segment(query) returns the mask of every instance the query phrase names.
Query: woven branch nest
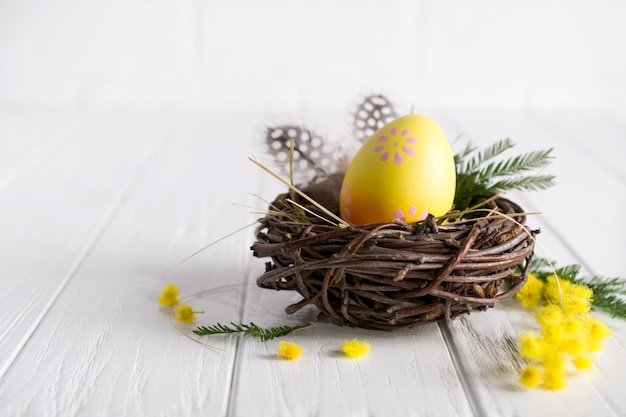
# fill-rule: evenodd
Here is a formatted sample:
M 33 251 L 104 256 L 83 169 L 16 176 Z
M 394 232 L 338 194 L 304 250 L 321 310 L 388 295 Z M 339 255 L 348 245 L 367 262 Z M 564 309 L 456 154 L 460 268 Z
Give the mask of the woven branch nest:
M 527 228 L 521 208 L 509 199 L 499 198 L 488 203 L 487 207 L 511 217 L 493 216 L 461 223 L 438 225 L 432 216 L 422 223 L 406 224 L 396 222 L 355 227 L 329 227 L 312 218 L 310 224 L 296 224 L 275 211 L 261 219 L 252 249 L 255 257 L 270 257 L 272 261 L 266 263 L 266 271 L 256 280 L 259 287 L 278 290 L 295 290 L 305 298 L 299 302 L 284 309 L 289 315 L 312 303 L 323 313 L 335 319 L 360 327 L 387 330 L 410 328 L 433 321 L 450 320 L 460 315 L 493 307 L 496 302 L 514 296 L 526 281 L 534 246 L 534 235 L 540 231 Z M 272 208 L 292 207 L 286 201 L 287 195 L 280 195 L 272 204 Z

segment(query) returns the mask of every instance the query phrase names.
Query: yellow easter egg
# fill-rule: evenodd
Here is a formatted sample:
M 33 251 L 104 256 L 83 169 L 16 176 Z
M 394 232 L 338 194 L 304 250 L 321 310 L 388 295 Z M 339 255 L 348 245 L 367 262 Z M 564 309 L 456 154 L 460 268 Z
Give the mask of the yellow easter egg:
M 424 220 L 429 213 L 437 217 L 446 213 L 451 209 L 454 199 L 456 183 L 456 174 L 453 154 L 442 130 L 432 119 L 418 115 L 409 115 L 397 119 L 384 126 L 367 139 L 350 163 L 343 181 L 340 198 L 340 209 L 342 218 L 351 224 L 356 225 L 389 222 L 397 219 L 409 223 Z

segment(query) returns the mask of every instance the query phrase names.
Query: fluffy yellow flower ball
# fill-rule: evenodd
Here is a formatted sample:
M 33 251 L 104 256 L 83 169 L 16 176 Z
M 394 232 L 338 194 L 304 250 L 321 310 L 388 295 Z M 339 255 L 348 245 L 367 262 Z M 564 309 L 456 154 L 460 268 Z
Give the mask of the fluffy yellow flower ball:
M 181 304 L 176 307 L 174 311 L 176 320 L 186 323 L 193 323 L 196 319 L 196 313 L 190 305 L 186 304 Z
M 162 288 L 158 299 L 159 304 L 162 306 L 168 307 L 176 305 L 178 302 L 178 296 L 181 290 L 174 284 L 171 283 Z
M 290 360 L 294 360 L 298 358 L 304 350 L 300 346 L 293 342 L 281 341 L 278 346 L 278 356 L 283 359 Z
M 516 295 L 516 298 L 520 301 L 523 306 L 527 308 L 534 309 L 538 307 L 542 299 L 545 285 L 543 281 L 538 278 L 535 274 L 529 272 L 528 278 L 526 283 Z
M 541 382 L 542 374 L 540 370 L 536 367 L 532 366 L 528 366 L 528 367 L 524 369 L 520 376 L 520 382 L 527 387 L 532 388 L 537 386 Z
M 356 339 L 345 341 L 341 346 L 342 351 L 350 358 L 357 358 L 365 355 L 369 352 L 370 348 L 370 344 L 362 342 Z

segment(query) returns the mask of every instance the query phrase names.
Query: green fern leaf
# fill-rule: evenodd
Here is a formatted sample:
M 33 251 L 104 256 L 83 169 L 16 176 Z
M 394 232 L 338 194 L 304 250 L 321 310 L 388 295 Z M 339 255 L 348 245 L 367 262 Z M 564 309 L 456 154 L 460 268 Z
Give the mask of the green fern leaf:
M 481 151 L 469 145 L 460 153 L 455 156 L 455 164 L 457 172 L 456 192 L 454 206 L 457 210 L 462 210 L 474 204 L 497 194 L 512 190 L 518 190 L 533 191 L 546 189 L 554 184 L 554 176 L 546 175 L 522 175 L 525 173 L 545 167 L 553 160 L 552 149 L 528 152 L 506 159 L 500 160 L 496 159 L 516 145 L 509 138 L 499 141 Z
M 259 338 L 263 342 L 279 337 L 284 336 L 296 330 L 309 326 L 310 323 L 294 326 L 283 326 L 267 328 L 262 328 L 252 322 L 249 324 L 237 324 L 230 322 L 231 327 L 218 323 L 211 326 L 200 326 L 193 330 L 193 333 L 200 336 L 223 334 L 246 333 L 253 337 Z
M 546 189 L 554 185 L 555 176 L 517 176 L 515 177 L 501 180 L 491 184 L 488 188 L 489 192 L 496 194 L 515 189 L 517 190 L 532 191 L 537 191 Z
M 469 174 L 475 171 L 487 161 L 503 153 L 507 150 L 512 148 L 515 146 L 511 139 L 507 138 L 495 143 L 485 149 L 484 151 L 480 152 L 467 162 L 463 168 L 461 173 Z M 468 147 L 466 149 L 476 150 L 476 148 Z M 466 156 L 470 153 L 469 153 L 464 156 Z

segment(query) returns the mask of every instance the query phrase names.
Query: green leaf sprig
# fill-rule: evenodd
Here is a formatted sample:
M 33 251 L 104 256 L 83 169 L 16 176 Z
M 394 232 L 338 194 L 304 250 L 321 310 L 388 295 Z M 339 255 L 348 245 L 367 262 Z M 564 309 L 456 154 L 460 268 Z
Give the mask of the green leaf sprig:
M 301 325 L 291 326 L 286 325 L 277 327 L 266 328 L 262 328 L 252 322 L 249 324 L 237 324 L 230 322 L 231 327 L 218 323 L 216 325 L 208 326 L 200 326 L 192 332 L 200 336 L 224 334 L 245 333 L 253 337 L 259 338 L 263 342 L 279 337 L 284 336 L 296 330 L 310 326 L 310 323 L 306 323 Z
M 585 277 L 580 276 L 581 266 L 576 264 L 567 265 L 554 270 L 550 262 L 543 258 L 538 258 L 532 261 L 530 268 L 530 272 L 535 274 L 536 277 L 544 281 L 550 276 L 556 274 L 560 279 L 587 286 L 593 291 L 592 309 L 606 312 L 613 317 L 626 320 L 626 280 L 621 278 L 606 278 L 601 276 Z
M 525 190 L 530 191 L 546 189 L 554 184 L 555 177 L 551 175 L 528 175 L 527 172 L 543 168 L 553 160 L 552 149 L 528 152 L 506 159 L 496 159 L 515 146 L 514 142 L 509 138 L 499 141 L 480 151 L 469 143 L 463 151 L 454 156 L 457 176 L 454 206 L 456 210 L 463 210 L 469 206 L 491 197 L 497 194 L 512 190 Z

